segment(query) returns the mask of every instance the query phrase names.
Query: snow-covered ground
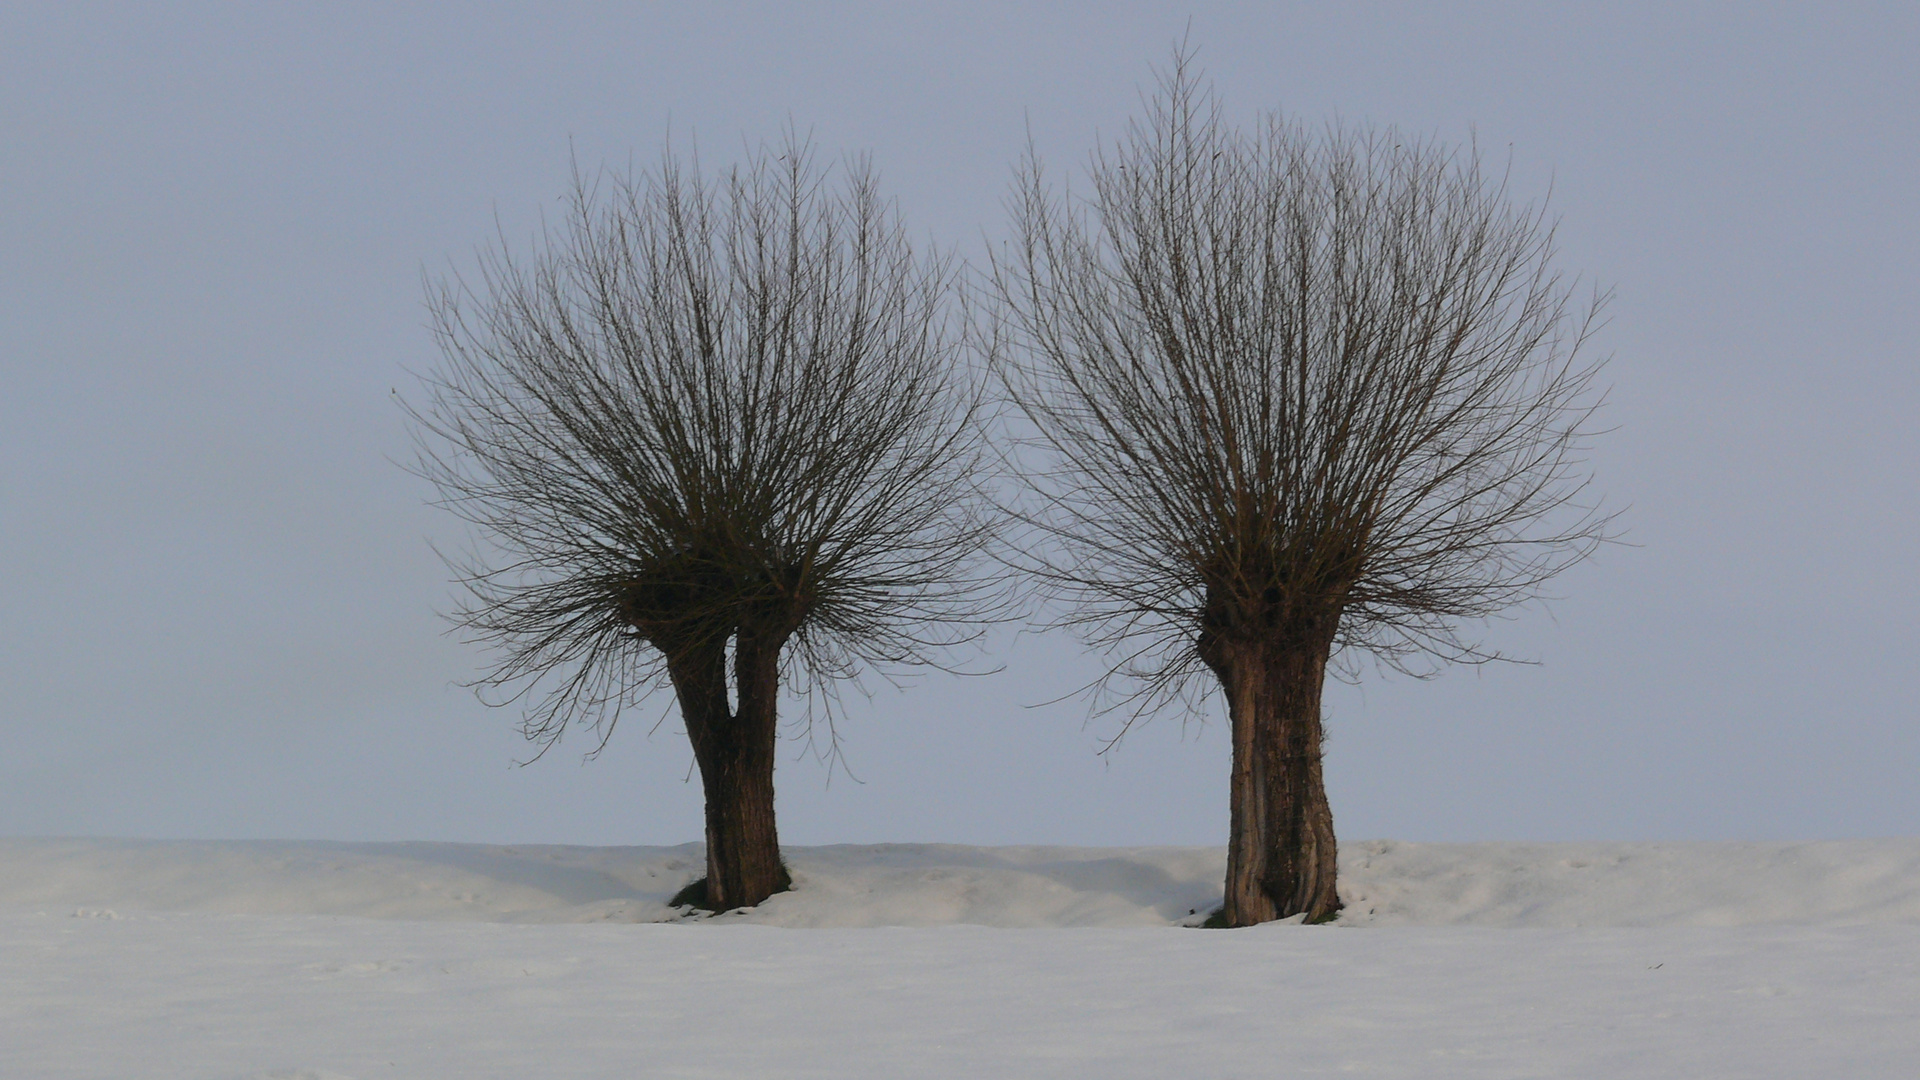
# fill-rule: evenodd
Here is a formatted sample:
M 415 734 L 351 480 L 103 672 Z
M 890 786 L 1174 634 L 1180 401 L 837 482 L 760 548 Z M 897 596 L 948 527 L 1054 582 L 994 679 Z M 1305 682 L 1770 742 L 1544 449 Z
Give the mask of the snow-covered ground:
M 1333 1075 L 1429 1077 L 1920 1077 L 1920 840 L 1769 844 L 1347 844 L 1341 866 L 1348 912 L 1332 927 L 1272 926 L 1233 932 L 1180 929 L 1217 903 L 1225 856 L 1217 849 L 975 848 L 932 844 L 790 849 L 797 888 L 750 913 L 683 921 L 664 902 L 700 869 L 699 847 L 657 848 L 0 839 L 0 1077 L 408 1077 L 1255 1077 Z

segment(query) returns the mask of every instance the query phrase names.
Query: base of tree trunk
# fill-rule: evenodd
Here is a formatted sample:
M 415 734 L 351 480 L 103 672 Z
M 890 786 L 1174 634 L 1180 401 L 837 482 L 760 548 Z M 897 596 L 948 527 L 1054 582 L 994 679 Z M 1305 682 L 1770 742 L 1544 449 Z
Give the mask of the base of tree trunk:
M 690 907 L 700 911 L 715 912 L 717 909 L 709 903 L 707 896 L 707 877 L 700 877 L 691 882 L 676 893 L 668 902 L 668 906 L 673 908 Z M 792 879 L 783 861 L 779 873 L 777 886 L 771 891 L 776 894 L 792 890 Z
M 1219 648 L 1210 661 L 1226 686 L 1233 737 L 1228 864 L 1223 907 L 1208 923 L 1238 928 L 1298 916 L 1311 923 L 1331 922 L 1341 909 L 1336 887 L 1337 847 L 1323 779 L 1321 693 L 1330 642 L 1323 636 L 1303 644 L 1247 645 Z
M 1188 924 L 1205 929 L 1219 929 L 1242 928 L 1228 921 L 1224 905 L 1213 910 L 1205 920 L 1198 924 Z M 1334 910 L 1317 918 L 1309 917 L 1302 920 L 1302 925 L 1317 925 L 1334 922 L 1338 917 L 1340 911 Z
M 716 643 L 682 653 L 671 669 L 682 715 L 700 772 L 705 800 L 706 875 L 679 894 L 703 910 L 718 912 L 756 906 L 771 895 L 791 888 L 791 878 L 780 855 L 775 818 L 774 766 L 777 735 L 776 703 L 779 689 L 778 647 L 744 631 L 735 638 L 734 676 L 739 706 L 728 706 L 726 651 Z

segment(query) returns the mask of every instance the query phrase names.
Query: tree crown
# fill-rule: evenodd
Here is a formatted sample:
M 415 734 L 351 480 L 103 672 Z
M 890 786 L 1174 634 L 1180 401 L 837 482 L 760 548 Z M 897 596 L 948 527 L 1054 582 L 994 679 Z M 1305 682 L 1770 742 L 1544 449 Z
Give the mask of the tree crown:
M 504 241 L 482 255 L 477 276 L 432 283 L 428 299 L 444 362 L 426 378 L 428 400 L 415 411 L 421 465 L 449 508 L 475 526 L 486 548 L 456 563 L 468 595 L 455 620 L 503 657 L 482 682 L 518 697 L 544 683 L 524 722 L 528 737 L 548 744 L 578 721 L 609 735 L 622 706 L 660 683 L 670 661 L 749 635 L 779 648 L 790 686 L 813 692 L 868 665 L 923 660 L 970 635 L 992 608 L 991 588 L 973 567 L 990 522 L 977 509 L 982 398 L 953 318 L 953 266 L 943 254 L 917 255 L 864 159 L 850 159 L 835 176 L 804 141 L 793 139 L 712 180 L 668 153 L 646 173 L 576 180 L 563 221 L 545 230 L 531 258 L 515 258 Z
M 1541 208 L 1511 205 L 1503 182 L 1484 173 L 1478 154 L 1369 127 L 1309 127 L 1272 113 L 1250 132 L 1232 130 L 1182 54 L 1123 138 L 1092 155 L 1086 199 L 1055 190 L 1030 152 L 1009 202 L 1016 237 L 990 270 L 1002 313 L 1000 375 L 1028 425 L 1020 460 L 1034 497 L 1016 512 L 1035 537 L 1015 557 L 1064 604 L 1061 619 L 1123 657 L 1109 675 L 1137 675 L 1145 707 L 1184 690 L 1218 644 L 1332 648 L 1341 660 L 1369 654 L 1404 670 L 1416 657 L 1477 661 L 1493 657 L 1462 634 L 1459 624 L 1520 604 L 1604 538 L 1608 517 L 1582 500 L 1598 366 L 1581 353 L 1604 298 L 1581 304 L 1554 262 L 1553 226 Z

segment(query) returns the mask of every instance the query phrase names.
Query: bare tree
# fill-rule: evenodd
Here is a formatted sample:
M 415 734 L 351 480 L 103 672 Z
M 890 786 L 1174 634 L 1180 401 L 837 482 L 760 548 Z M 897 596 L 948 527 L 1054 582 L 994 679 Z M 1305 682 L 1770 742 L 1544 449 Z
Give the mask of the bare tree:
M 477 278 L 429 285 L 429 301 L 445 362 L 427 377 L 428 401 L 415 410 L 423 472 L 438 485 L 444 505 L 476 527 L 484 548 L 456 564 L 469 595 L 456 621 L 501 657 L 482 683 L 528 705 L 522 730 L 545 750 L 570 727 L 587 726 L 604 746 L 623 710 L 654 689 L 670 685 L 705 785 L 708 877 L 686 895 L 713 911 L 753 905 L 790 886 L 776 840 L 773 777 L 782 689 L 831 708 L 834 684 L 869 667 L 936 661 L 945 648 L 972 637 L 994 603 L 990 582 L 971 573 L 989 523 L 978 511 L 981 391 L 966 362 L 952 307 L 953 266 L 943 255 L 917 256 L 864 160 L 849 160 L 835 177 L 805 143 L 790 137 L 782 153 L 766 152 L 713 180 L 667 153 L 651 172 L 576 183 L 564 221 L 546 231 L 532 258 L 516 260 L 503 240 L 483 256 Z
M 1573 284 L 1554 269 L 1553 227 L 1540 207 L 1511 205 L 1503 181 L 1484 174 L 1476 154 L 1382 130 L 1335 125 L 1319 130 L 1270 114 L 1249 134 L 1231 129 L 1183 52 L 1123 138 L 1091 157 L 1089 198 L 1056 193 L 1030 151 L 1010 202 L 1016 237 L 991 268 L 1003 315 L 1004 383 L 1031 426 L 1030 445 L 1017 452 L 1035 497 L 1021 516 L 1039 536 L 1022 550 L 1074 627 L 1118 658 L 1104 685 L 1124 691 L 1136 718 L 1219 686 L 1232 728 L 1229 863 L 1222 920 L 1235 927 L 1298 914 L 1319 922 L 1337 914 L 1335 835 L 1322 779 L 1322 687 L 1331 662 L 1338 673 L 1368 654 L 1405 671 L 1494 658 L 1459 629 L 1525 600 L 1602 539 L 1607 519 L 1582 498 L 1597 366 L 1580 355 L 1603 298 L 1577 304 Z

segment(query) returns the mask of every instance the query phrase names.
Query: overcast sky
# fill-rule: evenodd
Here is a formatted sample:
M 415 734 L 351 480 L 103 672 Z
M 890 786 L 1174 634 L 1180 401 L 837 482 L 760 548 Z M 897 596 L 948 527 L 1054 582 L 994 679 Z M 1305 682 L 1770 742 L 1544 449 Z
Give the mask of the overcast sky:
M 420 274 L 466 264 L 497 227 L 522 238 L 564 191 L 571 153 L 588 166 L 655 156 L 670 125 L 717 165 L 795 121 L 828 150 L 870 150 L 915 232 L 970 253 L 1004 230 L 1001 197 L 1026 138 L 1064 167 L 1123 125 L 1184 27 L 1237 120 L 1266 109 L 1399 125 L 1511 158 L 1515 193 L 1553 197 L 1565 267 L 1618 292 L 1599 346 L 1613 388 L 1593 466 L 1629 540 L 1558 581 L 1558 600 L 1490 628 L 1491 640 L 1538 663 L 1367 682 L 1329 693 L 1328 781 L 1340 835 L 1420 840 L 1806 838 L 1920 834 L 1920 707 L 1915 706 L 1920 274 L 1920 18 L 1912 6 L 1171 4 L 451 5 L 0 5 L 0 834 L 653 843 L 698 839 L 700 796 L 684 737 L 665 705 L 629 719 L 597 762 L 576 739 L 525 769 L 513 712 L 483 708 L 460 685 L 486 658 L 446 634 L 447 575 L 428 545 L 461 535 L 395 461 L 409 454 L 392 395 L 436 359 L 422 310 Z M 996 677 L 936 677 L 853 704 L 844 731 L 855 783 L 803 757 L 779 769 L 781 832 L 786 842 L 1223 843 L 1227 826 L 1225 725 L 1159 720 L 1098 757 L 1111 728 L 1071 701 L 1034 708 L 1097 670 L 1071 639 L 1005 635 L 990 645 Z

